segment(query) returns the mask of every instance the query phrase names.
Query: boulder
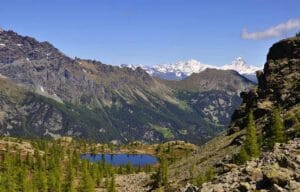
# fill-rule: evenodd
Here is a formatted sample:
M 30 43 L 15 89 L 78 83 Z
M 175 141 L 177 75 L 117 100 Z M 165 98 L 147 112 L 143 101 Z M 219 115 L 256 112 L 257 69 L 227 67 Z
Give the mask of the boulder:
M 264 167 L 262 173 L 263 171 L 263 175 L 270 183 L 278 185 L 282 187 L 284 187 L 288 184 L 292 177 L 293 173 L 293 172 L 288 169 L 277 166 L 279 165 L 277 164 L 273 165 L 272 165 Z

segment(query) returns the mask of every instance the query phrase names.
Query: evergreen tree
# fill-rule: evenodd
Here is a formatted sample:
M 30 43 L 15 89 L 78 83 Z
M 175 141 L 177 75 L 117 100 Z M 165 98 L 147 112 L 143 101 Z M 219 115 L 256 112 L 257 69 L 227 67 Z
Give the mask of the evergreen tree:
M 81 192 L 93 192 L 95 191 L 95 187 L 94 180 L 92 178 L 88 169 L 88 164 L 89 162 L 85 160 L 84 162 L 83 160 L 82 175 L 81 180 L 80 182 L 78 191 Z
M 257 133 L 256 129 L 253 115 L 253 111 L 250 111 L 248 115 L 248 123 L 246 129 L 246 139 L 243 145 L 240 150 L 239 154 L 238 154 L 233 157 L 233 161 L 236 163 L 241 164 L 245 163 L 248 160 L 252 158 L 250 157 L 258 157 L 260 154 L 260 142 L 261 142 L 259 138 L 257 138 Z
M 259 145 L 257 139 L 257 134 L 254 119 L 253 115 L 253 111 L 250 111 L 248 118 L 248 123 L 246 131 L 246 139 L 244 145 L 245 150 L 249 157 L 258 157 L 260 154 L 260 150 Z
M 100 186 L 103 176 L 102 174 L 102 170 L 100 169 L 99 168 L 99 164 L 96 164 L 94 169 L 95 171 L 95 175 L 94 173 L 95 177 L 95 180 L 96 186 Z
M 48 180 L 48 190 L 52 192 L 60 192 L 61 190 L 61 186 L 60 171 L 59 173 L 58 169 L 51 169 L 48 174 L 49 174 L 48 178 L 47 182 Z
M 33 179 L 34 183 L 34 187 L 40 192 L 47 192 L 47 178 L 44 170 L 36 170 L 34 173 Z
M 115 175 L 116 174 L 112 173 L 111 178 L 110 185 L 108 189 L 108 192 L 116 192 L 116 188 Z
M 3 171 L 1 179 L 1 183 L 0 184 L 2 189 L 5 189 L 2 191 L 13 192 L 17 191 L 17 185 L 15 179 L 15 172 L 12 158 L 9 153 L 9 150 L 8 150 L 4 153 L 3 160 Z M 8 146 L 7 149 L 9 149 Z
M 69 162 L 67 168 L 67 170 L 65 171 L 67 171 L 65 179 L 65 182 L 63 190 L 65 192 L 75 192 L 74 185 L 74 171 L 72 165 L 72 164 L 73 163 Z
M 127 174 L 131 174 L 133 171 L 133 167 L 131 163 L 132 162 L 128 162 L 127 166 L 126 167 L 126 172 Z
M 244 164 L 247 160 L 251 159 L 250 158 L 246 151 L 244 146 L 242 146 L 239 153 L 235 158 L 234 156 L 234 162 L 238 164 Z
M 282 143 L 286 141 L 286 139 L 284 127 L 283 121 L 280 115 L 280 110 L 281 109 L 277 108 L 273 110 L 272 115 L 271 131 L 271 138 L 270 136 L 271 141 L 270 142 L 272 147 L 276 142 L 281 143 Z
M 166 185 L 168 182 L 168 164 L 166 160 L 165 159 L 161 159 L 160 161 L 160 165 L 158 171 L 153 175 L 152 176 L 152 177 L 155 181 L 155 185 L 158 187 Z
M 168 162 L 165 160 L 164 160 L 162 168 L 162 181 L 163 185 L 166 185 L 168 182 Z
M 16 182 L 18 185 L 18 191 L 25 192 L 30 191 L 30 186 L 31 188 L 30 184 L 28 176 L 29 176 L 26 167 L 22 166 L 24 167 L 20 167 L 18 172 Z

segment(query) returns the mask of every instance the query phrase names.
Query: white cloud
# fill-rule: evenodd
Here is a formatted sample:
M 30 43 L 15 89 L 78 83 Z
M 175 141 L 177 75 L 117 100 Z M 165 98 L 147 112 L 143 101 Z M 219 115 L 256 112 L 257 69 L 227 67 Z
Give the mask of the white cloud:
M 249 32 L 246 27 L 243 30 L 241 36 L 243 39 L 247 39 L 256 40 L 270 38 L 274 37 L 278 37 L 292 30 L 295 30 L 300 29 L 300 19 L 291 19 L 286 22 L 282 23 L 281 23 L 275 26 L 273 26 L 265 30 L 261 31 L 253 32 Z

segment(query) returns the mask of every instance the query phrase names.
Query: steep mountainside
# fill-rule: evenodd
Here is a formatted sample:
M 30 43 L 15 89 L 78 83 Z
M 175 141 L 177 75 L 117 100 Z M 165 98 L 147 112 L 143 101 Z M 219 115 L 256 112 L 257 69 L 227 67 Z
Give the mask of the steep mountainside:
M 160 80 L 159 81 L 174 89 L 177 97 L 185 101 L 189 104 L 199 113 L 208 118 L 213 122 L 218 123 L 222 125 L 226 125 L 230 122 L 230 118 L 235 109 L 239 106 L 242 100 L 239 96 L 240 92 L 248 90 L 253 86 L 253 83 L 239 74 L 238 72 L 230 70 L 207 69 L 200 73 L 195 73 L 188 77 L 180 81 L 176 81 Z
M 9 107 L 5 104 L 0 105 L 0 109 L 4 114 L 12 108 L 20 111 L 20 116 L 15 118 L 11 116 L 2 116 L 1 133 L 9 135 L 21 135 L 20 127 L 26 128 L 27 136 L 54 136 L 67 135 L 93 139 L 105 142 L 109 141 L 124 142 L 135 140 L 140 140 L 148 142 L 161 141 L 173 139 L 180 139 L 200 143 L 205 141 L 221 131 L 230 117 L 231 113 L 225 106 L 218 109 L 210 109 L 210 111 L 224 111 L 229 114 L 219 122 L 220 114 L 217 118 L 199 111 L 189 100 L 181 98 L 173 88 L 153 78 L 140 68 L 135 70 L 102 64 L 101 62 L 68 57 L 47 42 L 40 42 L 30 37 L 23 37 L 12 31 L 0 31 L 0 73 L 2 78 L 6 78 L 0 85 L 5 87 L 6 81 L 20 85 L 22 90 L 26 93 L 26 97 L 17 103 L 11 101 L 7 92 L 3 92 L 3 97 L 7 97 L 7 103 L 13 103 Z M 225 96 L 219 93 L 217 88 L 209 90 L 214 94 L 213 100 L 227 101 L 237 97 L 236 95 Z M 208 107 L 212 101 L 208 99 L 201 101 L 202 108 Z M 230 105 L 236 107 L 239 103 L 234 100 Z M 29 111 L 23 111 L 24 106 L 29 105 Z M 200 99 L 204 99 L 207 95 L 203 93 Z
M 294 141 L 285 146 L 276 145 L 274 153 L 264 152 L 262 159 L 250 162 L 243 167 L 231 164 L 233 155 L 238 153 L 245 139 L 245 128 L 247 124 L 248 111 L 252 110 L 254 114 L 255 125 L 258 132 L 262 131 L 262 139 L 267 138 L 267 134 L 271 128 L 272 109 L 280 107 L 286 134 L 290 140 L 300 135 L 300 76 L 300 37 L 294 37 L 277 42 L 270 48 L 264 68 L 264 70 L 257 73 L 259 82 L 258 86 L 247 92 L 242 93 L 243 100 L 242 104 L 234 113 L 229 131 L 225 132 L 212 140 L 201 146 L 198 152 L 183 160 L 171 166 L 170 174 L 171 180 L 171 186 L 179 186 L 188 182 L 192 182 L 198 175 L 206 172 L 209 168 L 214 167 L 220 176 L 216 176 L 211 183 L 202 185 L 199 191 L 211 191 L 213 189 L 219 191 L 247 191 L 263 189 L 273 191 L 279 189 L 279 191 L 294 190 L 295 186 L 299 186 L 299 177 L 293 177 L 299 173 L 299 161 L 292 158 L 298 157 L 299 140 Z M 198 191 L 193 187 L 189 187 L 188 191 Z M 270 157 L 277 158 L 271 161 Z

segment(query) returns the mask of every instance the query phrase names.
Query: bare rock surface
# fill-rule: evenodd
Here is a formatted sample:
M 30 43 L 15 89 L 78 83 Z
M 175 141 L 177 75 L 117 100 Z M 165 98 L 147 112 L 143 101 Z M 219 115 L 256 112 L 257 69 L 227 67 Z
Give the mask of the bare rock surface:
M 151 187 L 149 182 L 151 182 L 150 175 L 143 172 L 141 172 L 141 173 L 125 175 L 116 175 L 116 190 L 119 192 L 147 192 L 151 190 Z M 108 190 L 105 188 L 99 188 L 95 190 L 98 192 L 105 192 Z
M 234 167 L 229 171 L 214 178 L 211 182 L 205 183 L 198 189 L 191 185 L 189 185 L 181 191 L 202 192 L 220 192 L 243 191 L 287 191 L 300 192 L 300 138 L 295 139 L 290 141 L 286 144 L 276 144 L 272 152 L 264 152 L 261 158 L 249 161 L 244 165 Z

